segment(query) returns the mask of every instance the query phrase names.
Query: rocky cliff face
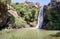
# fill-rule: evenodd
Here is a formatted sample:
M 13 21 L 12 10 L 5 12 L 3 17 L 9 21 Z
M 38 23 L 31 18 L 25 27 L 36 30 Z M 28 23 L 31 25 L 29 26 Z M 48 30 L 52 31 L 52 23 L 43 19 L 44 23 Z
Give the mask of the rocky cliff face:
M 0 2 L 0 29 L 4 27 L 5 27 L 5 25 L 7 22 L 8 17 L 7 12 L 7 6 L 4 4 Z
M 56 7 L 46 6 L 45 6 L 44 10 L 45 8 L 44 13 L 45 13 L 44 16 L 44 23 L 43 28 L 46 29 L 59 30 L 60 30 L 59 26 L 60 28 L 60 2 L 57 2 L 57 3 Z
M 27 8 L 31 14 L 26 17 L 30 17 L 27 19 L 26 18 L 26 22 L 27 22 L 29 26 L 34 27 L 36 26 L 37 22 L 38 12 L 40 8 L 40 4 L 39 3 L 27 2 L 22 2 L 24 3 L 20 3 L 23 8 L 26 6 L 29 8 Z M 25 8 L 25 10 L 26 10 L 26 9 Z M 23 13 L 23 10 L 22 11 Z M 21 11 L 20 10 L 20 12 L 21 12 Z M 25 13 L 25 12 L 24 11 L 24 13 Z M 26 12 L 26 14 L 27 14 L 27 13 Z

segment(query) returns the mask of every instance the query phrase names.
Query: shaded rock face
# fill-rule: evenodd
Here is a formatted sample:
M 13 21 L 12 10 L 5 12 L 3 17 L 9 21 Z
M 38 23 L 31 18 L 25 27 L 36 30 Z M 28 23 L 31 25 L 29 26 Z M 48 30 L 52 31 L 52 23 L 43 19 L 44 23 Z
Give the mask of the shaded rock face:
M 8 17 L 7 12 L 7 6 L 4 4 L 0 2 L 0 29 L 5 27 L 5 26 L 7 22 Z
M 44 21 L 42 29 L 43 27 L 43 29 L 54 30 L 60 30 L 60 1 L 59 3 L 58 1 L 57 6 L 56 8 L 52 8 L 51 6 L 44 6 Z
M 58 2 L 57 5 L 57 9 L 60 10 L 60 2 Z
M 48 12 L 49 14 L 48 7 L 46 4 L 43 9 L 44 9 L 43 13 L 44 12 L 43 16 L 44 16 L 43 24 L 42 28 L 45 29 L 51 29 L 51 27 L 49 19 L 47 18 Z
M 35 8 L 39 8 L 40 6 L 40 4 L 38 3 L 29 2 L 26 2 L 22 4 L 25 5 L 29 7 L 31 9 L 35 7 Z
M 10 21 L 10 16 L 12 15 L 16 17 L 18 17 L 17 13 L 14 8 L 8 5 L 9 4 L 5 4 L 1 2 L 0 3 L 0 29 L 5 28 L 9 27 L 8 26 L 8 22 Z

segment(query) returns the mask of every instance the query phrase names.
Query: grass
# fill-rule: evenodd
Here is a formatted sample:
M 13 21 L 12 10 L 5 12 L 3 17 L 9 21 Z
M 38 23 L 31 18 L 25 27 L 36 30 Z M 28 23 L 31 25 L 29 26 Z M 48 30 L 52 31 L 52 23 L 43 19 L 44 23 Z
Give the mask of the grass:
M 53 31 L 43 30 L 31 29 L 26 28 L 28 29 L 24 28 L 24 30 L 22 27 L 22 29 L 10 30 L 7 29 L 0 31 L 0 39 L 44 39 L 51 34 L 54 34 L 58 32 L 59 31 Z

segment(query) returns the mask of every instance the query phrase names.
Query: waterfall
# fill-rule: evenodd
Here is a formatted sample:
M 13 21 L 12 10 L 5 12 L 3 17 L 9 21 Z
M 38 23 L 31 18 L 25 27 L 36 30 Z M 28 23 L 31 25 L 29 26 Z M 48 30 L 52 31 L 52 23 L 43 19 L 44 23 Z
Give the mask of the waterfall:
M 41 7 L 38 15 L 38 22 L 36 28 L 41 29 L 43 24 L 43 7 Z

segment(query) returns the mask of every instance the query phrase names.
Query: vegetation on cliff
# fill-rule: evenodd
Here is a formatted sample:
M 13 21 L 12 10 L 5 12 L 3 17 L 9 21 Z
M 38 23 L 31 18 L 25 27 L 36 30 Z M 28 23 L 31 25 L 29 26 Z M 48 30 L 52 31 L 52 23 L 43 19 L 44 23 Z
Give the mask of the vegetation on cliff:
M 59 5 L 60 7 L 60 2 L 58 2 L 56 7 L 55 8 L 50 6 L 45 6 L 45 9 L 44 14 L 45 12 L 44 17 L 44 24 L 45 22 L 44 28 L 47 29 L 48 29 L 49 26 L 49 29 L 56 30 L 60 30 L 60 9 Z
M 37 18 L 38 10 L 39 6 L 37 5 L 40 5 L 36 3 L 36 4 L 32 2 L 26 2 L 22 3 L 11 3 L 11 6 L 15 8 L 13 9 L 16 9 L 17 12 L 20 17 L 25 21 L 26 21 L 26 22 L 28 25 L 34 27 L 32 26 L 36 26 L 36 24 L 37 20 L 36 22 Z M 34 4 L 35 4 L 35 5 L 34 6 Z M 31 5 L 31 6 L 30 7 L 30 5 Z M 16 21 L 17 21 L 17 20 L 16 19 Z

